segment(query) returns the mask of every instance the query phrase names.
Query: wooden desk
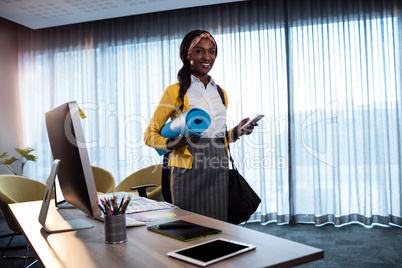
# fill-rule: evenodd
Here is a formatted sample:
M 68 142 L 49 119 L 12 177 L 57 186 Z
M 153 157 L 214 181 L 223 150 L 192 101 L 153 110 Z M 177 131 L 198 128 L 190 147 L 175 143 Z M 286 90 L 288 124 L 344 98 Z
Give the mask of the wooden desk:
M 44 231 L 38 221 L 38 217 L 42 201 L 33 201 L 35 202 L 20 203 L 9 205 L 27 240 L 35 251 L 40 261 L 44 267 L 108 267 L 195 267 L 195 266 L 167 256 L 168 252 L 210 240 L 220 237 L 256 245 L 257 249 L 214 264 L 210 267 L 287 267 L 301 264 L 323 258 L 324 254 L 322 250 L 245 228 L 179 209 L 160 210 L 176 213 L 175 219 L 180 219 L 223 230 L 222 234 L 216 235 L 187 242 L 183 242 L 154 232 L 148 231 L 145 226 L 127 228 L 128 242 L 115 245 L 106 244 L 104 239 L 104 226 L 102 222 L 86 217 L 84 213 L 77 209 L 68 209 L 56 210 L 52 201 L 49 209 L 48 222 L 82 218 L 86 218 L 94 224 L 94 228 L 76 231 L 54 234 L 49 234 Z M 147 225 L 153 225 L 168 221 L 151 222 Z

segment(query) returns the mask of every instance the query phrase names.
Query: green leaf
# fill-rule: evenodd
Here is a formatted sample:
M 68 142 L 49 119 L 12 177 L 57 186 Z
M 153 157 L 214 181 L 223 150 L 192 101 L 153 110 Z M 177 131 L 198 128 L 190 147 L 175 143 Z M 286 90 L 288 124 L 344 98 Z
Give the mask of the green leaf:
M 14 150 L 18 152 L 20 155 L 24 156 L 35 150 L 36 149 L 29 148 L 23 149 L 23 150 L 18 148 L 14 148 Z
M 22 151 L 24 150 L 18 148 L 14 148 L 14 150 L 20 154 L 21 155 L 22 155 Z
M 0 158 L 3 158 L 8 157 L 8 152 L 4 152 L 4 153 L 0 155 Z
M 10 157 L 12 158 L 6 159 L 2 162 L 0 162 L 0 164 L 9 165 L 10 165 L 19 159 L 16 158 L 14 157 Z
M 28 155 L 24 155 L 24 159 L 25 158 L 29 161 L 36 161 L 38 157 L 30 154 L 26 154 Z

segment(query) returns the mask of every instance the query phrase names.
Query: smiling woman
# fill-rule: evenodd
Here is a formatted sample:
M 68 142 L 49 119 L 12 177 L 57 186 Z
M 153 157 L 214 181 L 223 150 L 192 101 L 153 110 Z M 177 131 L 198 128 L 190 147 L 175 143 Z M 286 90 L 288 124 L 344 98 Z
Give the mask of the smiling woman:
M 180 55 L 183 65 L 178 74 L 179 83 L 167 88 L 144 134 L 144 141 L 148 146 L 172 152 L 169 163 L 170 171 L 170 183 L 164 185 L 170 185 L 172 203 L 184 209 L 222 220 L 227 220 L 228 212 L 228 158 L 226 150 L 227 140 L 234 141 L 244 134 L 250 134 L 256 123 L 244 129 L 240 128 L 250 119 L 243 119 L 238 126 L 228 131 L 226 125 L 226 105 L 227 101 L 226 92 L 221 89 L 225 100 L 223 104 L 216 82 L 208 74 L 212 68 L 217 54 L 217 46 L 214 38 L 207 31 L 195 30 L 185 35 L 180 47 Z M 208 129 L 200 133 L 202 138 L 194 136 L 186 137 L 182 134 L 173 139 L 164 137 L 160 134 L 162 128 L 169 119 L 174 119 L 180 114 L 187 112 L 191 108 L 203 109 L 211 118 L 211 123 Z

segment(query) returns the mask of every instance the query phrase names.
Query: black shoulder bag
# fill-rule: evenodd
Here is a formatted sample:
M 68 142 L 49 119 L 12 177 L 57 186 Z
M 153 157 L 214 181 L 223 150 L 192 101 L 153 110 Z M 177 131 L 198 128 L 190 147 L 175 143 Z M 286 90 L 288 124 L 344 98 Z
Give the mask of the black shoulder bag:
M 248 220 L 252 214 L 256 211 L 261 201 L 259 197 L 255 192 L 250 186 L 244 178 L 238 171 L 234 164 L 233 158 L 231 156 L 230 149 L 228 145 L 229 151 L 229 158 L 232 165 L 232 169 L 229 169 L 228 177 L 229 177 L 228 205 L 228 222 L 235 224 L 238 224 Z
M 238 171 L 234 164 L 234 161 L 231 155 L 230 149 L 229 142 L 228 132 L 226 130 L 226 135 L 228 146 L 229 158 L 232 165 L 232 169 L 229 169 L 228 174 L 229 179 L 228 200 L 228 222 L 235 224 L 238 224 L 248 220 L 252 214 L 256 211 L 261 201 L 259 197 L 255 192 L 250 186 L 244 178 Z M 222 89 L 218 86 L 218 91 L 224 105 L 225 105 L 225 101 L 224 96 Z

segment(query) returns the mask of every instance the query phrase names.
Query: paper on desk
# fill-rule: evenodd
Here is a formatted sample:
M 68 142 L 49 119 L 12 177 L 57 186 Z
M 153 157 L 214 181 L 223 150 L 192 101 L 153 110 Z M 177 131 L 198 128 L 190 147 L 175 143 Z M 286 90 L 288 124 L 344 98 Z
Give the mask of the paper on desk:
M 113 197 L 111 196 L 115 195 L 117 199 L 123 197 L 123 194 L 126 198 L 131 195 L 131 200 L 126 210 L 126 214 L 143 212 L 171 208 L 177 207 L 167 202 L 161 201 L 157 201 L 150 199 L 142 197 L 126 192 L 114 192 L 116 193 L 111 193 L 99 194 L 98 197 L 100 203 L 100 199 Z
M 167 202 L 161 201 L 157 201 L 145 198 L 140 198 L 138 199 L 132 200 L 127 208 L 126 213 L 134 213 L 150 211 L 157 210 L 172 208 L 177 207 Z

